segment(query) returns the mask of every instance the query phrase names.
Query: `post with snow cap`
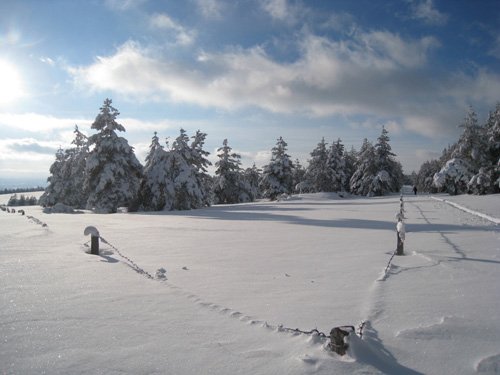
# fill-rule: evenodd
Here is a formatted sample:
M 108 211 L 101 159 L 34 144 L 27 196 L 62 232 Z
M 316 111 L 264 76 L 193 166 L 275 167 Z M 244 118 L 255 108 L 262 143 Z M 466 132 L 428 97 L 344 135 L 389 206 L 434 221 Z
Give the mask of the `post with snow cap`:
M 87 226 L 84 231 L 84 235 L 90 235 L 91 237 L 91 254 L 95 255 L 99 255 L 99 238 L 100 238 L 98 230 L 93 226 Z
M 400 212 L 396 214 L 397 222 L 396 226 L 397 234 L 397 242 L 396 255 L 404 255 L 404 245 L 405 235 L 404 214 L 404 207 L 403 196 L 401 193 L 400 202 Z

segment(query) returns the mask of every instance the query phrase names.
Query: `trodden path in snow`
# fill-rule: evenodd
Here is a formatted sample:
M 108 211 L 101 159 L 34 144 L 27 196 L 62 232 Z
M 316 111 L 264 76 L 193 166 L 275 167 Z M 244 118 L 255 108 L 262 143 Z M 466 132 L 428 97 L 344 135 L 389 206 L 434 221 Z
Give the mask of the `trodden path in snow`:
M 498 226 L 472 212 L 465 212 L 444 202 L 425 197 L 405 196 L 406 222 L 405 256 L 395 257 L 386 280 L 374 282 L 372 303 L 366 308 L 370 325 L 365 337 L 375 347 L 379 344 L 382 357 L 425 374 L 465 374 L 482 373 L 495 374 L 500 372 L 500 327 L 498 323 L 500 316 L 500 293 L 498 288 L 500 259 L 500 234 Z M 387 372 L 391 373 L 393 368 L 387 367 Z

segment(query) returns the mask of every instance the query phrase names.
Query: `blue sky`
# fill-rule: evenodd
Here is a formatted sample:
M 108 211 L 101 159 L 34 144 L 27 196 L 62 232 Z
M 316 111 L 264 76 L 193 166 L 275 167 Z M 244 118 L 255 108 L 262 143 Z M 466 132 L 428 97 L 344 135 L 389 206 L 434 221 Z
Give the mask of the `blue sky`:
M 104 99 L 109 96 L 120 113 L 119 121 L 128 131 L 123 134 L 135 148 L 138 158 L 143 161 L 154 131 L 162 138 L 176 138 L 181 127 L 192 134 L 199 129 L 208 134 L 206 148 L 215 162 L 215 151 L 226 137 L 233 149 L 242 155 L 243 166 L 264 165 L 269 159 L 269 152 L 280 135 L 287 141 L 290 155 L 306 164 L 310 153 L 323 136 L 329 142 L 341 138 L 346 147 L 358 148 L 365 137 L 374 142 L 384 125 L 389 131 L 392 146 L 407 173 L 418 169 L 423 161 L 439 156 L 443 148 L 457 139 L 462 121 L 469 107 L 473 106 L 482 122 L 500 99 L 500 3 L 495 0 L 366 0 L 297 1 L 287 0 L 187 0 L 181 1 L 137 0 L 1 0 L 0 5 L 0 185 L 11 179 L 45 181 L 57 147 L 69 148 L 75 123 L 85 134 L 92 134 L 90 127 Z

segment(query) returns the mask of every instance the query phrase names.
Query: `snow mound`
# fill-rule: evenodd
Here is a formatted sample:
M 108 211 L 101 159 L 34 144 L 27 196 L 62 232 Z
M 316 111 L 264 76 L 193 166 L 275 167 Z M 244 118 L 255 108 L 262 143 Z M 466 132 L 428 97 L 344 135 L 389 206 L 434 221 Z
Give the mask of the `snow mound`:
M 476 368 L 476 371 L 481 374 L 500 374 L 500 354 L 490 356 L 483 359 L 479 362 Z
M 366 322 L 365 334 L 362 339 L 354 333 L 346 337 L 346 342 L 348 345 L 347 356 L 351 358 L 355 361 L 362 364 L 367 364 L 372 366 L 382 373 L 387 374 L 420 374 L 420 373 L 398 363 L 396 359 L 383 345 L 378 337 L 377 332 L 371 326 L 370 322 Z

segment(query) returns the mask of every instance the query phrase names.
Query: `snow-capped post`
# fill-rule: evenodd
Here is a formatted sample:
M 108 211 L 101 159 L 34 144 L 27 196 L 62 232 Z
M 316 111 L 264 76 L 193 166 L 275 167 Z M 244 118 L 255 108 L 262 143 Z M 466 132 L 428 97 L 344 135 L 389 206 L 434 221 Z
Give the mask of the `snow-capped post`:
M 404 255 L 404 244 L 405 236 L 404 215 L 404 206 L 403 197 L 401 194 L 400 201 L 400 212 L 396 214 L 397 224 L 396 223 L 397 237 L 397 244 L 396 255 Z
M 345 342 L 345 338 L 356 331 L 353 326 L 341 326 L 339 327 L 335 327 L 331 330 L 330 335 L 330 339 L 329 348 L 333 351 L 340 355 L 345 355 L 349 345 Z
M 99 255 L 99 238 L 100 238 L 98 230 L 93 226 L 87 226 L 84 231 L 84 235 L 90 235 L 91 237 L 91 254 L 95 255 Z

